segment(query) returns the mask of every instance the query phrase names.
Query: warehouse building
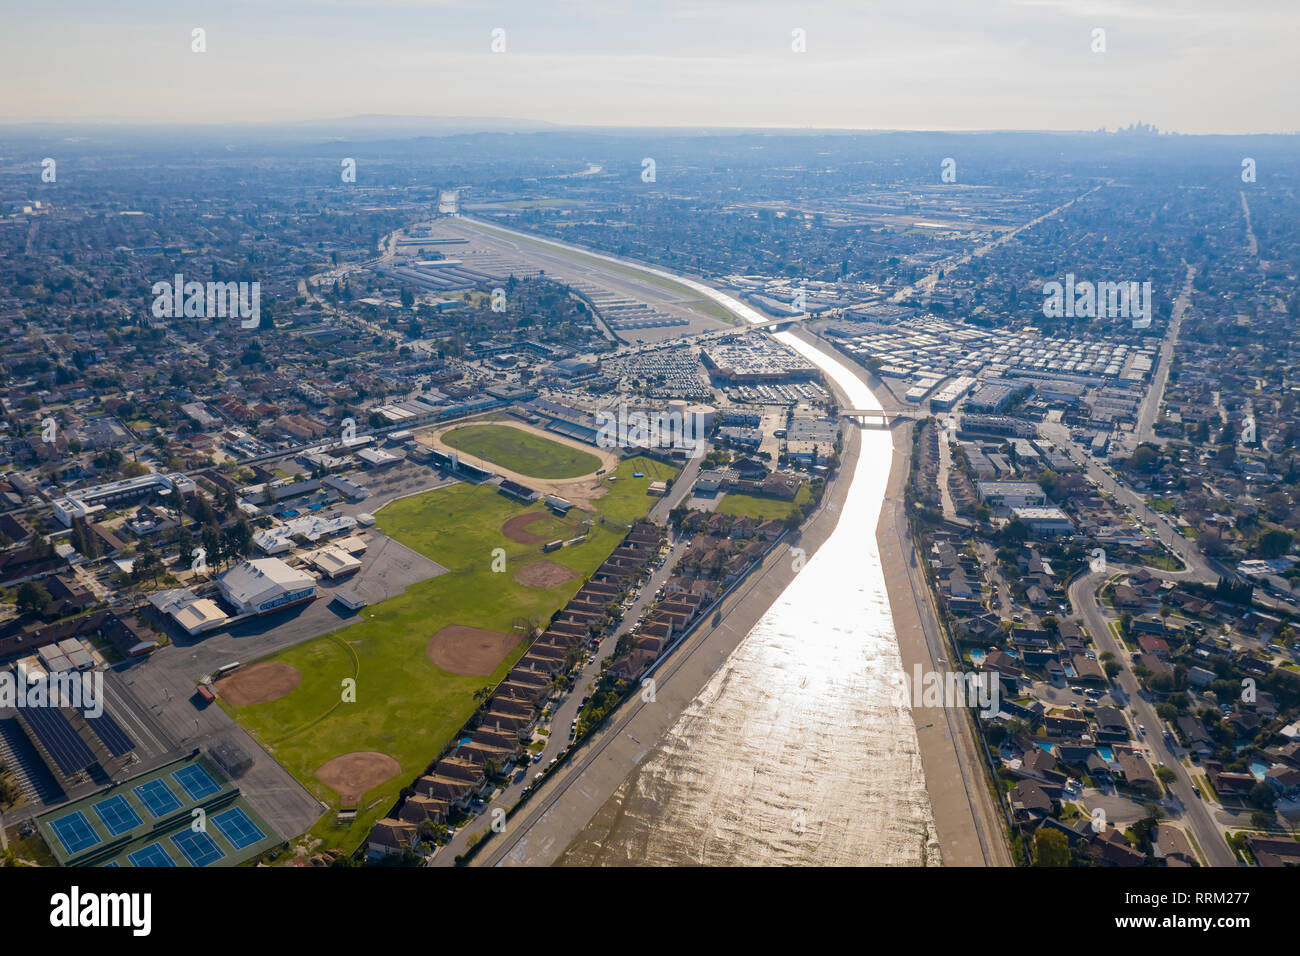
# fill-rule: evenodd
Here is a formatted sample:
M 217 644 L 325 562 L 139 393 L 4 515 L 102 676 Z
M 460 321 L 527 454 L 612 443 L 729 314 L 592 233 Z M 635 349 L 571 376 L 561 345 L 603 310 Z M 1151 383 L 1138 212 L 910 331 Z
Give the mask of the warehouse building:
M 981 501 L 996 507 L 1019 508 L 1037 506 L 1045 504 L 1046 496 L 1041 486 L 1035 482 L 1027 481 L 993 481 L 976 481 L 976 490 Z
M 1018 507 L 1013 509 L 1013 516 L 1024 523 L 1033 534 L 1043 535 L 1071 534 L 1074 530 L 1074 526 L 1068 515 L 1059 507 Z

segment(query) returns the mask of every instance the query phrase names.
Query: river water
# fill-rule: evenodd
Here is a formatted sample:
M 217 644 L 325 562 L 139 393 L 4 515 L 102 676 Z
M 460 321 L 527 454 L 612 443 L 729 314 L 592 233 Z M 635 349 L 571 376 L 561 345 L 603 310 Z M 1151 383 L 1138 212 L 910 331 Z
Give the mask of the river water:
M 889 431 L 861 428 L 861 450 L 837 527 L 657 745 L 564 854 L 560 863 L 586 865 L 937 865 L 941 860 L 911 712 L 896 692 L 903 673 L 875 534 L 893 457 Z M 881 407 L 864 383 L 836 358 L 786 332 L 776 337 L 820 366 L 858 409 Z M 708 291 L 752 322 L 762 318 L 733 299 Z

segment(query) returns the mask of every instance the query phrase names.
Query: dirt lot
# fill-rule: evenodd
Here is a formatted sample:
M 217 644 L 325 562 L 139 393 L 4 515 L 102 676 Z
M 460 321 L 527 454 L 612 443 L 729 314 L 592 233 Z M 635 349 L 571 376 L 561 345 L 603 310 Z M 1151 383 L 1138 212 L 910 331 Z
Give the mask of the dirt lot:
M 523 566 L 513 576 L 515 581 L 523 586 L 539 590 L 548 590 L 575 578 L 577 573 L 568 568 L 546 559 L 542 559 Z
M 289 664 L 277 661 L 265 661 L 239 670 L 227 677 L 215 682 L 215 688 L 218 695 L 236 707 L 240 707 L 270 702 L 286 696 L 301 683 L 302 676 L 298 670 Z
M 386 754 L 375 752 L 353 752 L 333 758 L 317 769 L 316 775 L 319 780 L 338 792 L 343 806 L 347 807 L 356 805 L 365 793 L 399 773 L 401 769 L 399 762 Z
M 448 672 L 465 675 L 490 675 L 521 638 L 517 636 L 458 625 L 452 625 L 443 628 L 431 637 L 426 647 L 426 656 L 436 666 Z
M 559 539 L 567 539 L 578 536 L 579 525 L 564 521 L 549 514 L 541 514 L 533 512 L 515 516 L 506 521 L 501 528 L 503 536 L 512 541 L 524 544 L 540 544 Z

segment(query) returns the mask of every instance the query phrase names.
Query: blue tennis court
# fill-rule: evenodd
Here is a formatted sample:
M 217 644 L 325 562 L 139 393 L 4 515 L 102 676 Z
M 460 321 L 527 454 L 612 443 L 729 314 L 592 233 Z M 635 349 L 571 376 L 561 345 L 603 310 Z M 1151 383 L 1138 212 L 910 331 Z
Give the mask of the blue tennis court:
M 207 833 L 186 829 L 172 836 L 171 841 L 194 867 L 204 867 L 224 857 L 224 853 Z
M 242 850 L 264 839 L 265 835 L 241 807 L 235 807 L 210 818 L 221 834 L 237 850 Z
M 121 795 L 117 795 L 93 805 L 93 809 L 112 835 L 117 836 L 128 831 L 141 824 L 142 820 L 136 812 Z
M 80 810 L 52 822 L 50 826 L 56 834 L 69 855 L 78 853 L 101 842 L 101 838 L 95 832 L 88 820 Z
M 160 843 L 156 842 L 128 855 L 128 859 L 134 867 L 175 867 L 175 863 L 166 852 Z
M 119 864 L 115 860 L 107 863 L 103 865 L 103 868 L 118 868 Z
M 191 764 L 176 770 L 172 775 L 176 782 L 181 786 L 191 799 L 197 801 L 220 791 L 221 787 L 202 766 Z
M 155 818 L 159 818 L 178 809 L 182 806 L 181 802 L 162 780 L 156 779 L 135 788 L 134 792 L 148 810 Z

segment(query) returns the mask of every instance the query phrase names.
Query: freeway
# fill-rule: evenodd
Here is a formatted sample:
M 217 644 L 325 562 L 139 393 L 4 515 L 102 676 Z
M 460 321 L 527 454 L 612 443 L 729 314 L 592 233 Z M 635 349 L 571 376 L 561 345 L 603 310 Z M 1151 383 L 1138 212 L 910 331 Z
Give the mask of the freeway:
M 1190 827 L 1201 850 L 1210 865 L 1228 867 L 1239 864 L 1223 838 L 1223 828 L 1213 817 L 1207 801 L 1194 795 L 1192 778 L 1182 763 L 1178 749 L 1167 743 L 1161 731 L 1163 724 L 1150 700 L 1145 696 L 1132 672 L 1128 652 L 1114 636 L 1098 602 L 1098 593 L 1108 576 L 1103 572 L 1093 572 L 1076 578 L 1069 588 L 1070 602 L 1079 614 L 1100 652 L 1109 651 L 1123 667 L 1112 682 L 1112 697 L 1121 698 L 1117 686 L 1140 724 L 1149 728 L 1144 743 L 1154 757 L 1160 760 L 1175 773 L 1176 779 L 1169 787 L 1183 821 Z

